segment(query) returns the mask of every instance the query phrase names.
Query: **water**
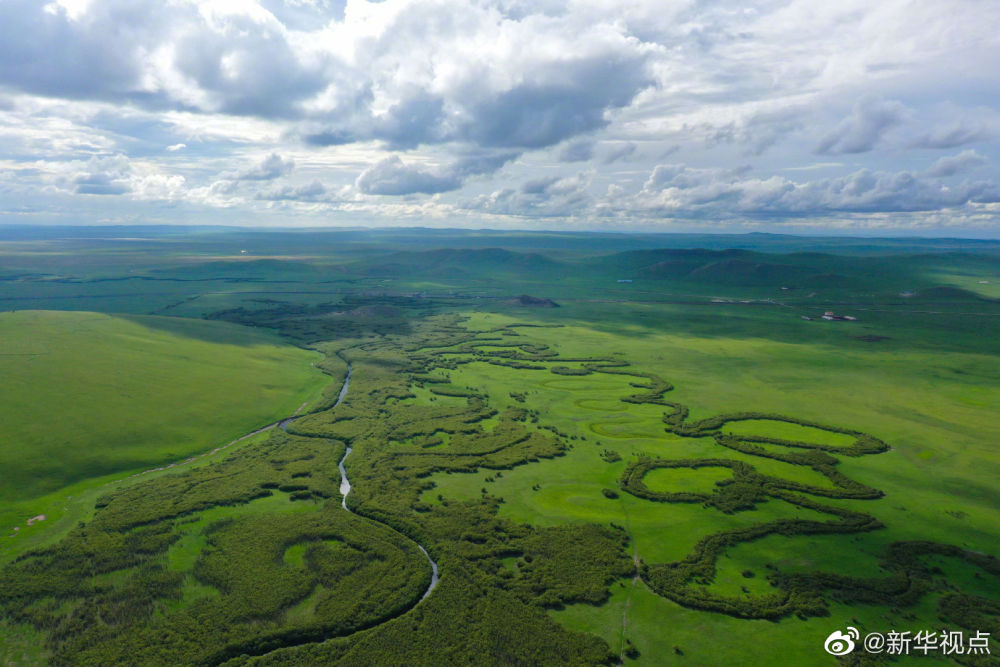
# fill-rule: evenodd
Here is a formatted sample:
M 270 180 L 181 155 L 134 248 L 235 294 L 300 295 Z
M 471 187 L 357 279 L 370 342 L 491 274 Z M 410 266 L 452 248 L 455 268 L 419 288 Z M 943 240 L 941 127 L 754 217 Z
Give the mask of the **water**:
M 351 484 L 347 475 L 345 464 L 346 459 L 353 450 L 348 446 L 338 464 L 341 480 L 339 490 L 342 496 L 342 508 L 354 514 L 347 505 L 347 497 L 351 490 Z M 426 599 L 438 584 L 439 578 L 438 564 L 432 559 L 424 546 L 414 541 L 416 545 L 426 558 L 432 569 L 432 577 L 429 585 L 420 600 Z M 348 369 L 344 384 L 333 407 L 339 406 L 346 396 L 349 389 L 353 367 L 348 363 Z M 283 430 L 287 430 L 287 425 L 299 418 L 297 415 L 280 421 L 277 425 Z
M 339 490 L 342 496 L 342 507 L 346 510 L 351 511 L 347 506 L 346 499 L 351 489 L 351 485 L 346 472 L 344 464 L 347 457 L 352 451 L 352 447 L 347 447 L 344 455 L 341 459 L 338 465 L 341 477 L 341 481 Z

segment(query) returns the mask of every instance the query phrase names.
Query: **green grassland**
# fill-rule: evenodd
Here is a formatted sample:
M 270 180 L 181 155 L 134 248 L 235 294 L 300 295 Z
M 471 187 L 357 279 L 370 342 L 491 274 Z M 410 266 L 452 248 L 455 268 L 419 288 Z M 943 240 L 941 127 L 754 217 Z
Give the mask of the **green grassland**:
M 145 316 L 117 316 L 83 312 L 21 311 L 0 314 L 0 338 L 5 342 L 0 358 L 0 519 L 4 542 L 31 540 L 29 534 L 46 529 L 46 524 L 25 525 L 25 519 L 45 513 L 50 526 L 65 510 L 70 500 L 100 480 L 181 461 L 226 443 L 250 431 L 296 411 L 303 404 L 316 400 L 330 380 L 310 364 L 322 358 L 319 354 L 293 347 L 272 335 L 224 323 Z M 13 526 L 18 526 L 21 534 L 11 537 Z
M 993 407 L 1000 399 L 995 358 L 985 355 L 912 351 L 889 360 L 876 348 L 777 343 L 763 339 L 704 339 L 646 330 L 642 336 L 622 336 L 576 326 L 556 329 L 520 329 L 521 336 L 534 345 L 553 344 L 564 357 L 588 357 L 599 351 L 620 350 L 645 371 L 669 378 L 676 387 L 669 397 L 690 406 L 692 417 L 742 410 L 785 414 L 875 432 L 893 448 L 877 456 L 841 459 L 840 471 L 886 493 L 877 511 L 860 501 L 838 501 L 837 505 L 875 513 L 886 528 L 870 534 L 801 538 L 805 546 L 777 536 L 746 544 L 726 554 L 711 589 L 731 596 L 747 586 L 756 595 L 772 589 L 764 577 L 766 565 L 803 572 L 818 568 L 849 576 L 878 576 L 885 546 L 899 540 L 935 540 L 993 554 L 1000 525 L 995 509 L 1000 498 L 992 485 L 1000 460 L 990 446 L 1000 434 Z M 499 515 L 544 526 L 582 521 L 615 522 L 628 527 L 635 556 L 650 562 L 680 560 L 704 535 L 788 516 L 803 518 L 808 512 L 774 499 L 757 506 L 753 512 L 725 515 L 693 505 L 659 505 L 623 494 L 613 501 L 602 496 L 602 488 L 613 488 L 627 461 L 641 455 L 674 458 L 718 456 L 719 446 L 706 439 L 679 438 L 664 432 L 662 420 L 645 407 L 607 399 L 631 391 L 624 378 L 590 376 L 552 380 L 548 373 L 499 369 L 474 362 L 451 374 L 453 383 L 487 387 L 491 397 L 512 404 L 510 392 L 527 394 L 529 405 L 574 439 L 568 455 L 506 472 L 503 476 L 438 474 L 424 498 L 473 499 L 482 487 L 505 500 Z M 677 632 L 675 618 L 691 614 L 669 601 L 653 599 L 643 583 L 634 593 L 641 601 L 628 608 L 625 633 L 640 651 L 639 664 L 667 664 L 682 660 L 672 645 L 699 664 L 732 664 L 740 651 L 717 651 L 718 646 L 754 646 L 764 654 L 781 651 L 800 664 L 825 664 L 819 649 L 834 623 L 830 617 L 782 620 L 754 639 L 753 623 L 712 615 Z M 748 420 L 728 423 L 723 431 L 846 446 L 850 437 L 784 422 Z M 646 481 L 653 490 L 703 491 L 729 471 L 719 468 L 653 470 Z M 822 487 L 822 476 L 802 467 L 727 451 L 724 458 L 750 462 L 763 473 Z M 939 622 L 932 605 L 923 616 L 909 617 L 890 612 L 887 605 L 851 611 L 867 619 L 869 630 L 885 625 L 935 627 Z M 573 629 L 595 630 L 616 646 L 603 606 L 557 611 L 557 617 Z M 476 315 L 469 323 L 487 329 L 512 320 L 501 315 Z M 945 368 L 977 369 L 973 378 L 945 372 Z M 565 313 L 552 311 L 535 322 L 557 322 Z M 1000 588 L 980 584 L 976 593 L 997 596 Z M 623 459 L 610 463 L 600 454 L 610 448 Z M 753 580 L 739 576 L 742 570 L 755 572 Z M 623 628 L 618 614 L 613 627 Z
M 761 237 L 679 239 L 546 234 L 363 232 L 159 232 L 144 240 L 111 243 L 81 235 L 0 244 L 0 303 L 129 303 L 128 310 L 201 319 L 54 313 L 56 342 L 33 400 L 5 406 L 41 434 L 84 430 L 50 418 L 58 409 L 100 414 L 111 461 L 133 469 L 207 449 L 309 402 L 306 417 L 186 465 L 98 487 L 110 471 L 65 458 L 36 476 L 60 490 L 35 499 L 73 507 L 47 540 L 23 540 L 18 559 L 0 567 L 0 663 L 226 665 L 405 664 L 837 665 L 822 643 L 833 630 L 1000 630 L 999 514 L 1000 434 L 1000 306 L 988 288 L 998 266 L 995 243 L 853 241 L 831 256 L 832 241 Z M 125 394 L 153 403 L 133 413 L 173 436 L 137 448 L 112 401 Z M 107 362 L 95 341 L 86 358 L 59 356 L 97 326 L 123 362 Z M 62 393 L 60 373 L 80 385 L 104 390 L 108 404 L 94 408 L 83 391 Z M 24 326 L 0 335 L 38 355 Z M 344 510 L 339 490 L 341 459 L 353 485 Z M 429 566 L 418 545 L 434 558 L 442 578 L 431 591 Z M 343 402 L 334 401 L 348 363 L 352 378 Z M 320 392 L 310 360 L 333 376 Z M 821 321 L 826 310 L 858 317 L 856 321 Z M 138 276 L 109 268 L 109 257 L 133 267 Z M 987 665 L 990 658 L 959 656 L 958 664 Z M 146 381 L 127 386 L 135 368 L 147 371 Z M 933 656 L 899 663 L 953 664 Z M 169 417 L 194 409 L 180 425 Z
M 499 299 L 523 293 L 568 299 L 706 303 L 713 298 L 784 304 L 816 315 L 837 302 L 877 309 L 887 305 L 928 310 L 977 310 L 977 298 L 997 298 L 995 287 L 1000 280 L 1000 244 L 950 239 L 809 239 L 754 234 L 737 237 L 698 235 L 618 235 L 389 230 L 332 230 L 287 232 L 124 228 L 116 230 L 58 228 L 46 231 L 4 227 L 0 232 L 0 309 L 37 308 L 199 316 L 253 299 L 287 300 L 297 303 L 360 291 L 407 292 Z M 943 286 L 953 290 L 947 293 L 933 292 Z

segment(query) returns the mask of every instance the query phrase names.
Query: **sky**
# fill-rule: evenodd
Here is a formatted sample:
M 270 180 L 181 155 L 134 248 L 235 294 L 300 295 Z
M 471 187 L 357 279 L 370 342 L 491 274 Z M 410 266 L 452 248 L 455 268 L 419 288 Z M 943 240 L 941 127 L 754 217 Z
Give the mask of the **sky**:
M 360 0 L 0 0 L 0 224 L 202 224 L 258 226 L 399 226 L 637 231 L 772 232 L 1000 237 L 1000 3 L 977 0 L 768 0 L 741 2 L 718 0 L 483 0 Z

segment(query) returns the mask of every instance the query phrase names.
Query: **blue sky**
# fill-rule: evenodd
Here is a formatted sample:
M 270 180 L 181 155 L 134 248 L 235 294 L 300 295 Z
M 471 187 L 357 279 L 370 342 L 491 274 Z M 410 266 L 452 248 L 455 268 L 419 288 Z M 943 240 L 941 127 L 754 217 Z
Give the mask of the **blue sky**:
M 55 224 L 411 225 L 448 227 L 670 231 L 779 231 L 825 233 L 1000 236 L 1000 3 L 969 0 L 711 1 L 442 1 L 235 0 L 148 2 L 144 0 L 0 0 L 0 223 Z

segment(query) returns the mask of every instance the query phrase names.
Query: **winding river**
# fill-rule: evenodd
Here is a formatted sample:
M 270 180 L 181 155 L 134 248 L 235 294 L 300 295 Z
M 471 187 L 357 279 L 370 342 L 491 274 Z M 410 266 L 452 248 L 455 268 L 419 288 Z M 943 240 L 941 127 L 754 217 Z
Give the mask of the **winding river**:
M 428 587 L 421 597 L 421 601 L 427 598 L 438 584 L 439 578 L 438 564 L 432 559 L 425 547 L 411 538 L 385 523 L 369 518 L 369 520 L 379 523 L 414 543 L 426 558 L 432 569 L 432 576 Z M 353 514 L 358 515 L 348 507 L 346 499 L 352 488 L 345 467 L 345 461 L 354 449 L 348 446 L 338 464 L 339 471 L 341 476 L 340 492 L 342 496 L 342 505 L 343 509 Z M 347 374 L 337 400 L 332 407 L 335 408 L 341 404 L 348 392 L 353 370 L 351 365 L 347 362 Z M 295 415 L 279 421 L 278 425 L 282 430 L 287 432 L 288 425 L 305 415 Z

